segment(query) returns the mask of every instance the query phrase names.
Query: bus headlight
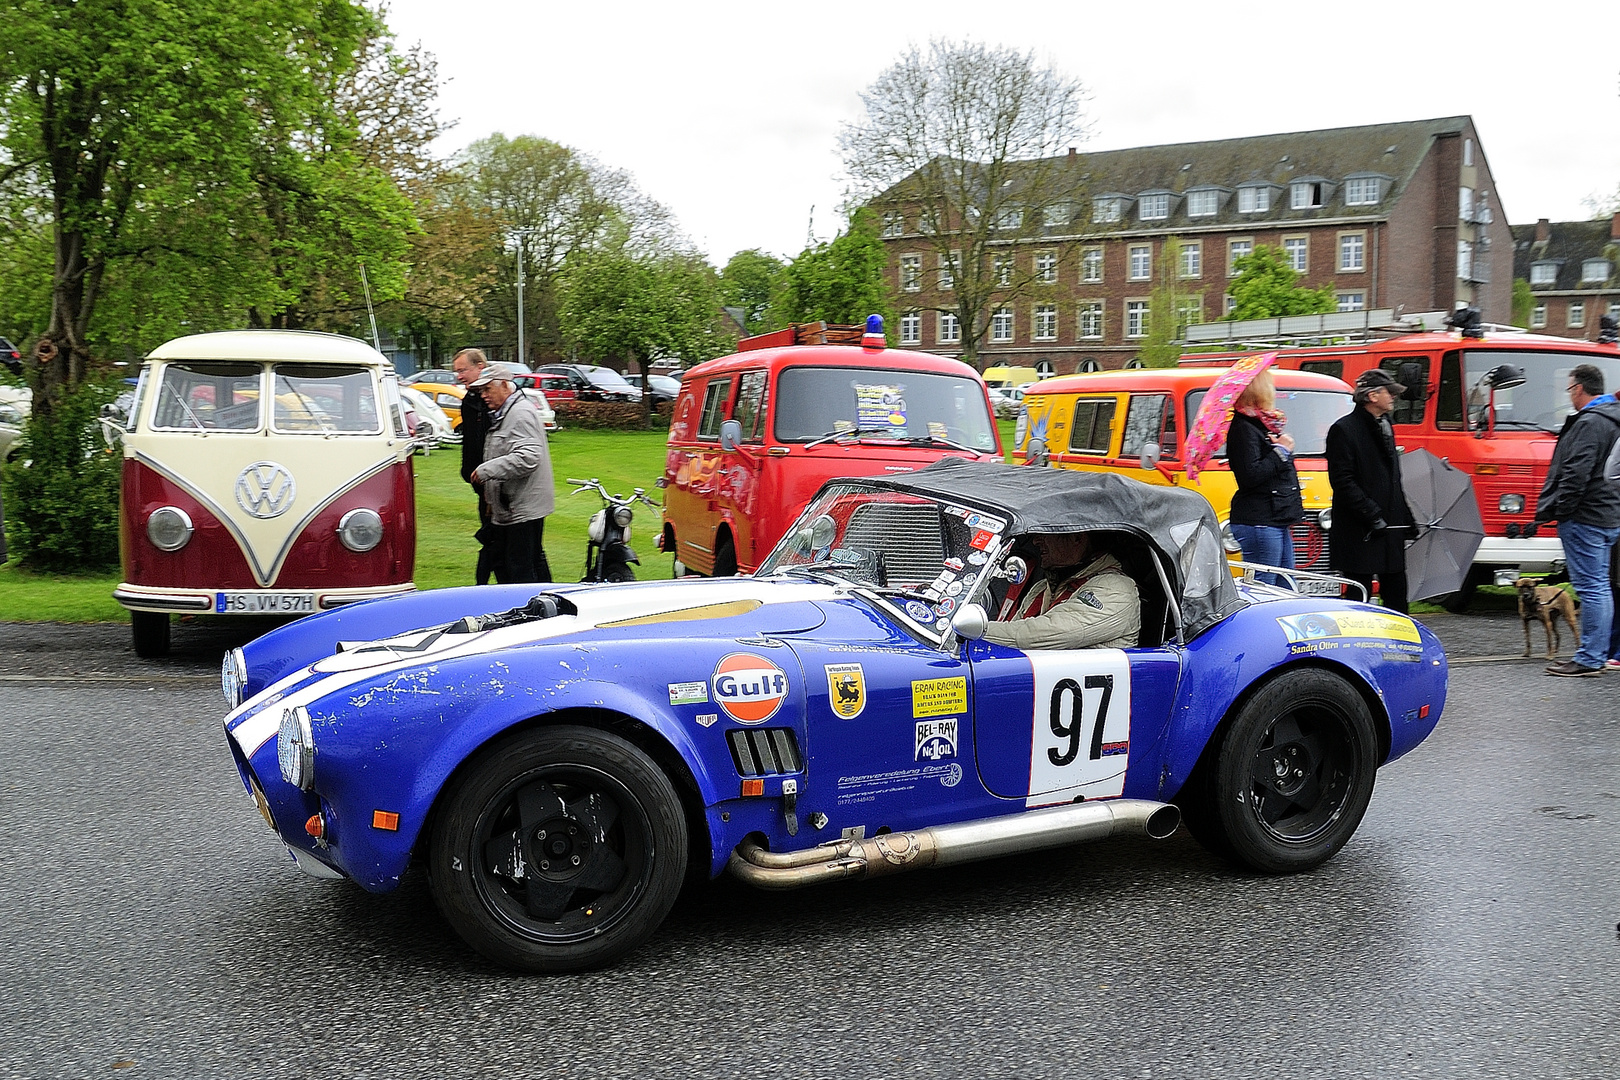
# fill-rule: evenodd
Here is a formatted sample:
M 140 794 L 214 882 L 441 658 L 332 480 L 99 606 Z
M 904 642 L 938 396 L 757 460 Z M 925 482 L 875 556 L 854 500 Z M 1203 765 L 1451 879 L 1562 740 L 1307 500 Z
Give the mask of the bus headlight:
M 1523 512 L 1525 507 L 1525 496 L 1521 494 L 1504 494 L 1499 497 L 1498 506 L 1499 512 L 1510 514 L 1518 514 Z
M 340 540 L 346 548 L 357 553 L 363 553 L 372 550 L 380 543 L 383 533 L 382 520 L 376 511 L 368 508 L 361 508 L 347 512 L 340 520 L 337 531 Z
M 1332 524 L 1332 513 L 1331 508 L 1321 510 L 1318 519 L 1318 527 L 1325 532 L 1331 530 Z
M 148 538 L 154 546 L 165 552 L 177 551 L 188 543 L 194 531 L 193 524 L 186 512 L 174 506 L 164 506 L 152 512 L 148 520 L 147 530 Z
M 281 777 L 289 784 L 306 791 L 312 787 L 315 751 L 310 718 L 306 709 L 300 706 L 284 710 L 277 737 L 277 755 Z

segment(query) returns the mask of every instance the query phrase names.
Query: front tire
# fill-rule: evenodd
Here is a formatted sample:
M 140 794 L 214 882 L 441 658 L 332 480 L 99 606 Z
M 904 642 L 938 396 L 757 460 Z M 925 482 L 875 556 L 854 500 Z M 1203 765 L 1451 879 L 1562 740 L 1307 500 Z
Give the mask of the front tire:
M 137 656 L 144 658 L 161 658 L 169 655 L 171 642 L 171 616 L 162 612 L 137 611 L 131 611 L 132 638 L 134 650 Z
M 468 763 L 448 791 L 431 827 L 428 854 L 429 882 L 437 904 L 458 934 L 488 959 L 519 970 L 553 973 L 587 970 L 610 964 L 644 942 L 660 926 L 680 891 L 687 863 L 688 833 L 678 794 L 661 769 L 639 748 L 616 735 L 593 728 L 561 726 L 524 732 L 493 744 Z
M 1315 667 L 1290 670 L 1264 686 L 1245 704 L 1222 738 L 1217 757 L 1204 765 L 1185 806 L 1193 835 L 1216 853 L 1258 871 L 1275 875 L 1314 869 L 1337 853 L 1355 832 L 1369 804 L 1375 781 L 1378 747 L 1371 713 L 1363 697 L 1342 677 Z

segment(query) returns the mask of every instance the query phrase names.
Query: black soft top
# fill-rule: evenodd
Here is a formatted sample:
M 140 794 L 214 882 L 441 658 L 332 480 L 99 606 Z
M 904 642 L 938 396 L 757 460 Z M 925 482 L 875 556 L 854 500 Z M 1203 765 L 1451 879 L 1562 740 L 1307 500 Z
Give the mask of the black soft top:
M 1151 485 L 1112 473 L 1011 465 L 944 458 L 919 471 L 895 476 L 867 478 L 872 486 L 945 501 L 962 501 L 1009 518 L 1008 535 L 1105 530 L 1131 532 L 1146 541 L 1157 555 L 1176 593 L 1186 631 L 1192 637 L 1242 606 L 1220 540 L 1219 526 L 1210 503 L 1200 494 L 1176 487 Z

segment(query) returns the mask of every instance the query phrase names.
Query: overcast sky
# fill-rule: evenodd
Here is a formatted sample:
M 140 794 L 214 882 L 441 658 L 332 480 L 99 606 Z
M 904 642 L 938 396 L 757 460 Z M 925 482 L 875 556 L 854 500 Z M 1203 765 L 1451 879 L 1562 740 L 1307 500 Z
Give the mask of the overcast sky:
M 1584 199 L 1611 196 L 1620 185 L 1620 57 L 1611 46 L 1617 27 L 1613 0 L 1564 0 L 1507 6 L 1408 3 L 1237 4 L 1167 0 L 1151 4 L 1004 0 L 824 1 L 808 4 L 704 2 L 564 4 L 518 0 L 392 0 L 390 22 L 403 45 L 421 41 L 441 62 L 441 115 L 458 123 L 442 143 L 446 154 L 492 132 L 543 135 L 631 173 L 645 193 L 665 204 L 717 266 L 744 247 L 792 256 L 804 246 L 811 225 L 822 240 L 836 231 L 841 190 L 837 130 L 862 116 L 860 94 L 909 45 L 936 37 L 969 38 L 1028 51 L 1088 85 L 1094 137 L 1081 148 L 1098 150 L 1472 114 L 1510 223 L 1590 218 Z

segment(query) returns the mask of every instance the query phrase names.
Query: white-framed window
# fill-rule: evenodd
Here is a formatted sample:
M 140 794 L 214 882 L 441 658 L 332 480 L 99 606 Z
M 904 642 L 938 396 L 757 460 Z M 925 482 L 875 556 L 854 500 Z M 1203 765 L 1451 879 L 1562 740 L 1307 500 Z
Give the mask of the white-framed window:
M 1012 283 L 1014 268 L 1014 256 L 1010 254 L 996 254 L 991 257 L 994 279 L 998 287 L 1009 287 Z
M 1297 273 L 1304 274 L 1308 272 L 1308 238 L 1301 236 L 1283 238 L 1283 250 L 1286 263 Z
M 1131 245 L 1128 250 L 1128 278 L 1134 281 L 1151 279 L 1151 245 Z
M 1474 246 L 1472 241 L 1459 239 L 1457 247 L 1457 271 L 1458 277 L 1464 280 L 1472 280 L 1473 268 L 1473 258 Z
M 1470 138 L 1465 138 L 1463 152 L 1463 166 L 1471 166 L 1474 164 L 1474 141 Z
M 921 345 L 921 314 L 913 310 L 902 313 L 900 320 L 900 345 Z
M 1228 242 L 1227 276 L 1232 277 L 1237 276 L 1239 272 L 1236 265 L 1239 260 L 1252 254 L 1254 245 L 1252 239 L 1235 239 Z
M 1045 284 L 1054 284 L 1058 281 L 1057 264 L 1057 255 L 1053 252 L 1041 252 L 1036 255 L 1034 260 L 1035 276 L 1038 283 Z
M 1102 301 L 1084 301 L 1079 304 L 1078 336 L 1083 339 L 1101 339 L 1103 335 L 1104 305 Z
M 1207 217 L 1217 215 L 1219 202 L 1219 192 L 1209 189 L 1191 191 L 1187 195 L 1187 210 L 1189 217 Z
M 1375 205 L 1381 200 L 1381 183 L 1379 178 L 1369 177 L 1355 177 L 1345 180 L 1345 202 L 1347 206 Z
M 951 344 L 960 343 L 961 339 L 960 321 L 956 312 L 940 312 L 938 316 L 937 333 L 937 343 L 942 344 Z
M 1264 186 L 1251 186 L 1238 188 L 1238 213 L 1260 213 L 1270 211 L 1272 188 Z
M 1474 214 L 1474 190 L 1463 185 L 1459 190 L 1459 216 L 1461 220 L 1472 221 Z
M 1036 362 L 1035 367 L 1037 374 L 1042 378 L 1046 378 L 1051 377 L 1056 374 L 1055 365 L 1049 360 L 1043 359 Z
M 1142 195 L 1138 201 L 1139 211 L 1139 220 L 1146 221 L 1165 220 L 1169 215 L 1169 195 L 1164 193 Z
M 1149 317 L 1149 302 L 1145 300 L 1126 300 L 1125 305 L 1125 337 L 1130 338 L 1140 338 L 1147 336 Z
M 1067 203 L 1057 203 L 1045 207 L 1042 212 L 1044 226 L 1050 227 L 1058 227 L 1067 226 L 1073 219 L 1073 207 Z
M 937 211 L 930 209 L 925 209 L 919 216 L 919 232 L 930 235 L 940 232 Z
M 1571 301 L 1568 306 L 1566 323 L 1568 328 L 1574 329 L 1583 328 L 1585 323 L 1585 306 L 1584 301 Z
M 1342 292 L 1337 294 L 1337 311 L 1342 312 L 1348 312 L 1365 310 L 1365 294 L 1361 292 Z
M 1363 272 L 1365 268 L 1365 232 L 1347 232 L 1339 235 L 1338 273 Z
M 1611 275 L 1611 263 L 1605 259 L 1590 259 L 1584 261 L 1582 265 L 1581 283 L 1605 282 Z
M 1182 328 L 1203 323 L 1203 303 L 1201 297 L 1182 297 L 1177 300 L 1176 309 L 1178 327 Z
M 898 236 L 904 234 L 905 218 L 902 211 L 885 211 L 883 215 L 883 236 L 888 237 Z
M 900 256 L 899 262 L 900 274 L 900 284 L 902 291 L 919 291 L 921 275 L 921 256 L 916 254 L 905 254 Z
M 995 223 L 998 230 L 1005 231 L 1016 231 L 1022 228 L 1024 216 L 1024 209 L 1017 207 L 1004 208 L 997 217 Z
M 1182 241 L 1180 248 L 1180 274 L 1181 278 L 1194 279 L 1201 277 L 1202 270 L 1200 241 Z
M 990 329 L 990 341 L 1000 343 L 1004 343 L 1013 341 L 1014 319 L 1014 313 L 1011 307 L 1002 307 L 994 310 L 991 316 Z
M 1325 204 L 1325 185 L 1318 181 L 1295 181 L 1290 186 L 1290 209 L 1319 208 Z
M 1530 319 L 1530 324 L 1531 328 L 1545 328 L 1547 324 L 1547 307 L 1545 303 L 1541 303 L 1535 305 L 1532 309 Z
M 1115 223 L 1121 220 L 1123 212 L 1123 198 L 1104 196 L 1093 198 L 1093 218 L 1096 223 Z
M 1057 336 L 1057 309 L 1055 305 L 1041 305 L 1034 308 L 1032 327 L 1032 339 L 1037 340 L 1055 340 Z
M 948 254 L 939 255 L 938 288 L 943 291 L 954 290 L 956 271 L 960 256 L 959 251 L 953 251 Z
M 1558 265 L 1554 262 L 1541 262 L 1532 264 L 1530 271 L 1530 285 L 1549 285 L 1555 283 L 1557 274 Z
M 1103 279 L 1103 249 L 1099 247 L 1089 247 L 1082 252 L 1080 281 L 1084 283 L 1100 283 Z
M 1235 298 L 1228 294 L 1223 296 L 1223 311 L 1226 316 L 1231 316 L 1237 305 Z

